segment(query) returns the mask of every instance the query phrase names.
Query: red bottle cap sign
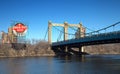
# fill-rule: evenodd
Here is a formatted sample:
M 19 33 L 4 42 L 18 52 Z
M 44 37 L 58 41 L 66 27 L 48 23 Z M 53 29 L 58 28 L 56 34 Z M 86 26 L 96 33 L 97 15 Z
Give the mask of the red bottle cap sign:
M 17 32 L 18 33 L 23 33 L 26 29 L 27 31 L 27 28 L 24 24 L 20 23 L 17 23 L 13 28 L 13 30 Z

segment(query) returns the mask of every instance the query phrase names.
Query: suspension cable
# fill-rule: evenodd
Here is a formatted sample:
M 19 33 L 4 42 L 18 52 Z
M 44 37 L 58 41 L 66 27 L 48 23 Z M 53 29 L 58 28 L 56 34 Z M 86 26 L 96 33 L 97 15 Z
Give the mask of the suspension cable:
M 60 41 L 62 34 L 62 33 L 61 31 L 58 37 L 57 41 Z
M 89 28 L 85 27 L 87 29 L 91 31 L 95 31 Z
M 48 32 L 48 27 L 47 29 L 44 37 L 44 41 L 45 40 Z
M 118 25 L 120 22 L 120 21 L 116 23 L 106 27 L 95 31 L 89 33 L 93 33 L 97 32 L 108 29 L 108 28 Z
M 62 31 L 59 29 L 55 27 L 54 26 L 55 29 L 63 33 L 65 32 Z M 74 35 L 76 34 L 69 33 L 65 33 L 66 34 L 70 35 Z
M 74 28 L 74 27 L 70 27 L 72 30 L 77 31 L 79 31 Z
M 78 34 L 79 36 L 79 33 L 77 33 L 78 32 L 78 28 L 77 30 L 73 27 L 69 27 L 73 30 L 76 31 L 77 36 Z M 94 30 L 91 29 L 84 26 L 83 27 L 93 32 Z M 86 34 L 84 35 L 88 34 L 90 33 L 88 33 L 80 32 L 80 34 Z
M 79 33 L 78 34 L 79 30 L 77 29 L 78 30 L 74 29 L 76 28 L 70 27 L 72 30 L 76 31 L 75 34 L 75 35 L 79 35 Z M 80 33 L 81 34 L 85 34 L 87 33 L 81 32 Z

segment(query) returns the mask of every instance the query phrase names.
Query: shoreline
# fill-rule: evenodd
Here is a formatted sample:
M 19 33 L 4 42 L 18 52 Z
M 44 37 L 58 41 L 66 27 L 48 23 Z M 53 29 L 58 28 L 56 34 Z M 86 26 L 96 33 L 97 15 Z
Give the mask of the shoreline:
M 30 57 L 55 57 L 57 55 L 53 54 L 42 54 L 38 55 L 34 55 L 24 56 L 0 56 L 0 58 L 22 58 L 25 57 L 23 58 Z M 120 54 L 110 54 L 106 53 L 108 54 L 87 54 L 90 55 L 120 55 Z M 72 56 L 74 56 L 73 54 Z
M 0 58 L 16 58 L 29 57 L 54 57 L 56 55 L 54 54 L 44 54 L 40 55 L 36 55 L 24 56 L 0 56 Z

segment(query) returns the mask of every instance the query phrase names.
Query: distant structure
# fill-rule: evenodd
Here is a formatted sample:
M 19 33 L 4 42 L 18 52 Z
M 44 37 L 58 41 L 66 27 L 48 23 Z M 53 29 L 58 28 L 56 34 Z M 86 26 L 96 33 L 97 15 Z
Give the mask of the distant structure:
M 25 41 L 25 35 L 27 31 L 27 26 L 26 26 L 22 23 L 16 23 L 15 25 L 8 28 L 8 33 L 6 33 L 3 31 L 0 32 L 0 43 L 4 43 L 2 44 L 7 43 L 24 43 Z
M 80 24 L 80 28 L 78 30 L 75 34 L 75 38 L 78 39 L 82 37 L 85 37 L 86 29 L 86 28 L 81 25 L 83 24 Z
M 12 27 L 9 27 L 8 29 L 8 33 L 6 33 L 3 31 L 1 31 L 0 35 L 1 33 L 1 41 L 0 42 L 3 43 L 17 43 L 17 36 L 15 36 L 12 30 Z

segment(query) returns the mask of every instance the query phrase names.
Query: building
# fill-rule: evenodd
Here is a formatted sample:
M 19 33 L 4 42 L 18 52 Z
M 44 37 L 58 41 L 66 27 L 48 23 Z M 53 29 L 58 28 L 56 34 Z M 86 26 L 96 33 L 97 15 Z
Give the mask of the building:
M 3 43 L 17 43 L 17 36 L 15 36 L 12 30 L 12 27 L 9 27 L 8 29 L 8 33 L 6 33 L 3 31 L 2 30 L 0 34 L 1 38 L 0 40 L 2 40 L 0 42 Z
M 86 29 L 86 28 L 81 25 L 80 29 L 79 27 L 78 30 L 75 34 L 75 38 L 77 39 L 83 37 L 85 37 Z

